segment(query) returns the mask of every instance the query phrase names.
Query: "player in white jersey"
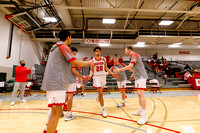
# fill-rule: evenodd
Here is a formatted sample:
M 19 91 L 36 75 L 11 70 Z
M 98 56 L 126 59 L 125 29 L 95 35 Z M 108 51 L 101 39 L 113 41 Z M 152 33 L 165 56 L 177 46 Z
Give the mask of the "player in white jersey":
M 105 119 L 107 116 L 106 111 L 104 106 L 103 91 L 104 87 L 106 83 L 106 74 L 105 70 L 110 74 L 112 74 L 116 79 L 117 77 L 117 75 L 111 72 L 107 66 L 106 59 L 107 58 L 102 57 L 101 54 L 101 48 L 99 47 L 95 47 L 94 50 L 94 54 L 95 56 L 92 60 L 95 65 L 93 68 L 91 65 L 90 74 L 88 80 L 93 76 L 93 87 L 97 89 L 98 93 L 98 97 L 97 100 L 99 101 L 102 108 L 102 115 Z

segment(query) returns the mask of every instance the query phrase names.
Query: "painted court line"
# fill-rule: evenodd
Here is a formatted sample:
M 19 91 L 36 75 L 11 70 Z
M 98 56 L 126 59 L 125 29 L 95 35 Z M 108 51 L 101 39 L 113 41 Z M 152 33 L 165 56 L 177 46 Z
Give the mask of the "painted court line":
M 169 131 L 176 133 L 180 133 L 182 132 L 171 129 L 155 125 L 146 123 L 147 124 L 144 124 L 149 126 L 158 128 Z M 50 109 L 36 108 L 17 108 L 15 109 L 0 109 L 0 111 L 9 110 L 48 110 Z M 126 121 L 135 122 L 136 124 L 137 121 L 124 118 L 114 116 L 108 115 L 107 117 L 118 119 Z M 80 111 L 73 111 L 71 112 L 83 113 L 88 114 L 97 115 L 101 116 L 101 114 L 94 113 L 90 112 Z

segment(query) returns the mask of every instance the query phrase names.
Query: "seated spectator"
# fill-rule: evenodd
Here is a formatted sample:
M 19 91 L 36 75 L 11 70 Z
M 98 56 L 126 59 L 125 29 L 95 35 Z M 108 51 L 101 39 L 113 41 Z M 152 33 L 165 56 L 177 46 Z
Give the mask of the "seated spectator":
M 156 60 L 157 60 L 158 53 L 156 53 L 153 55 L 153 59 Z
M 164 57 L 162 55 L 161 60 L 162 65 L 164 62 Z
M 188 69 L 184 75 L 184 80 L 187 81 L 188 84 L 188 78 L 193 76 L 191 75 L 189 70 Z
M 193 67 L 190 71 L 191 75 L 192 74 L 195 72 L 196 68 L 194 65 Z
M 185 72 L 187 70 L 191 70 L 191 68 L 187 63 L 186 66 L 184 68 Z
M 198 71 L 196 70 L 195 70 L 192 76 L 193 77 L 199 77 Z
M 111 59 L 112 58 L 108 55 L 110 54 L 107 54 L 106 59 L 107 61 Z
M 124 62 L 123 61 L 122 55 L 121 57 L 120 55 L 119 62 L 120 63 Z
M 115 54 L 114 58 L 118 58 L 118 56 L 119 55 Z
M 151 59 L 152 60 L 150 56 L 147 58 L 148 63 L 151 63 Z
M 153 66 L 156 73 L 160 72 L 159 71 L 159 67 L 156 62 L 155 64 L 154 62 L 154 66 Z
M 164 67 L 168 67 L 168 63 L 166 59 L 164 59 L 163 67 L 166 68 Z

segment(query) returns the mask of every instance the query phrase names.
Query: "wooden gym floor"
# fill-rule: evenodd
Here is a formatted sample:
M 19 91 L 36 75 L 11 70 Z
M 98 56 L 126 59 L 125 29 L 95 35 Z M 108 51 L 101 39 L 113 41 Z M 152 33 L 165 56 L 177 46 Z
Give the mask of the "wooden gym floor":
M 100 114 L 101 114 L 101 109 L 99 105 L 96 101 L 97 94 L 89 92 L 83 97 L 79 95 L 74 97 L 73 110 L 73 114 L 77 115 L 76 119 L 66 122 L 64 121 L 64 117 L 60 118 L 58 126 L 58 133 L 140 133 L 144 132 L 151 133 L 200 133 L 200 92 L 193 90 L 175 90 L 173 91 L 162 91 L 162 93 L 153 93 L 145 92 L 147 103 L 147 113 L 149 120 L 147 124 L 143 125 L 139 125 L 135 122 L 140 118 L 137 116 L 133 116 L 132 113 L 133 111 L 137 111 L 138 107 L 138 99 L 136 94 L 126 94 L 129 96 L 126 100 L 126 107 L 120 108 L 115 107 L 121 102 L 121 100 L 119 92 L 111 92 L 111 94 L 105 94 L 104 97 L 105 105 L 108 116 L 107 118 L 102 118 Z M 45 97 L 44 93 L 37 93 L 30 96 L 26 98 L 28 99 L 27 103 L 21 103 L 18 101 L 16 101 L 14 106 L 10 107 L 10 101 L 8 101 L 11 93 L 9 93 L 4 95 L 0 95 L 0 133 L 42 133 L 45 126 L 47 115 L 48 110 L 46 97 Z

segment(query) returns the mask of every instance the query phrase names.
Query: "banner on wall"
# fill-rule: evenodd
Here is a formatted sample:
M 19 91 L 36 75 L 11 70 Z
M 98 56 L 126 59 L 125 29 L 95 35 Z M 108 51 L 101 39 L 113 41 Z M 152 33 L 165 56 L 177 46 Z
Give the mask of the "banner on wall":
M 190 51 L 179 51 L 179 54 L 190 54 Z
M 200 79 L 195 79 L 196 82 L 196 86 L 200 86 Z
M 85 39 L 85 44 L 110 44 L 110 39 Z

